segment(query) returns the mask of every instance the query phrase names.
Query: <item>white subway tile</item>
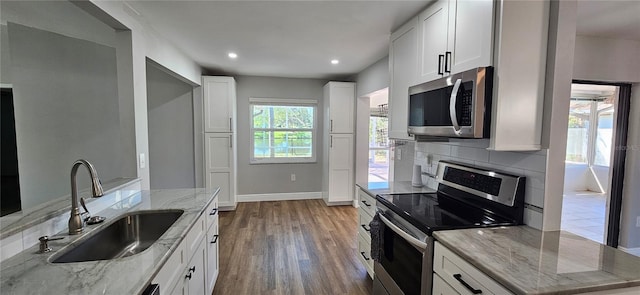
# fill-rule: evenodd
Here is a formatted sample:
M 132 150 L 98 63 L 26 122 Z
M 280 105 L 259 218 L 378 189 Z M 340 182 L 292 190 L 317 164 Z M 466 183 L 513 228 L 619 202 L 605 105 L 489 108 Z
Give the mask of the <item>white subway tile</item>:
M 544 191 L 545 190 L 541 189 L 534 188 L 527 186 L 525 189 L 525 202 L 532 205 L 543 208 L 544 204 Z
M 524 170 L 524 175 L 527 179 L 526 180 L 527 186 L 530 187 L 538 189 L 544 189 L 545 185 L 545 179 L 546 175 L 545 173 L 529 170 Z
M 450 156 L 451 152 L 451 146 L 445 144 L 439 143 L 428 143 L 426 152 L 431 154 L 435 154 L 447 156 Z
M 451 139 L 448 143 L 449 145 L 456 146 L 472 147 L 485 149 L 489 147 L 489 139 Z
M 23 246 L 22 231 L 13 235 L 7 237 L 1 240 L 0 241 L 0 261 L 4 261 L 4 260 L 13 256 L 23 251 Z
M 542 230 L 543 222 L 543 214 L 539 212 L 526 208 L 525 207 L 523 219 L 525 224 L 530 226 L 539 230 Z
M 451 146 L 451 156 L 473 161 L 485 162 L 489 162 L 489 153 L 486 149 L 470 147 L 458 146 Z
M 522 169 L 531 170 L 539 172 L 546 172 L 546 156 L 541 155 L 534 153 L 503 152 L 495 151 L 490 151 L 489 156 L 489 160 L 491 163 L 509 167 L 514 167 Z

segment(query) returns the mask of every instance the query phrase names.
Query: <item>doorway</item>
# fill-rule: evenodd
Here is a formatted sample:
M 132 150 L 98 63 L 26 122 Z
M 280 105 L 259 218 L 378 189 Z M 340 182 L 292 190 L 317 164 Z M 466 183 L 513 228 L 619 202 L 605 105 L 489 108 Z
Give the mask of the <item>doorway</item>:
M 561 225 L 561 229 L 610 246 L 617 246 L 620 215 L 619 205 L 621 198 L 625 151 L 614 147 L 626 145 L 627 124 L 629 112 L 627 86 L 622 85 L 575 81 L 571 88 L 570 107 L 568 125 L 566 158 L 565 159 L 565 177 Z M 624 139 L 624 144 L 619 144 Z
M 389 181 L 390 151 L 388 133 L 388 90 L 378 91 L 369 97 L 369 124 L 368 141 L 369 145 L 368 160 L 368 180 L 369 186 L 386 186 Z

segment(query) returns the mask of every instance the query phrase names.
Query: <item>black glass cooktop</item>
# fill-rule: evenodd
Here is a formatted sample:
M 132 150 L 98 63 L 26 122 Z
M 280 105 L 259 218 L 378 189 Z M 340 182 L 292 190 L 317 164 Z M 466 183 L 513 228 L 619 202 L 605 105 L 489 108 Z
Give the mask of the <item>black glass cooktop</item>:
M 377 195 L 376 199 L 390 209 L 407 220 L 412 224 L 430 236 L 433 231 L 440 230 L 481 227 L 490 227 L 517 224 L 512 220 L 498 216 L 486 210 L 471 206 L 446 196 L 440 193 L 418 193 L 410 194 L 387 194 Z

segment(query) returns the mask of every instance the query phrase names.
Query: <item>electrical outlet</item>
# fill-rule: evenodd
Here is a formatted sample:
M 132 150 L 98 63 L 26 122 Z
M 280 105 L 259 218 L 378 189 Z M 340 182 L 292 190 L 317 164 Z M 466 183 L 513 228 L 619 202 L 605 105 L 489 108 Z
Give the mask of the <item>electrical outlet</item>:
M 640 227 L 640 216 L 637 216 L 637 218 L 636 227 Z
M 396 160 L 401 161 L 402 159 L 402 149 L 400 149 L 398 148 L 396 152 Z
M 291 174 L 291 181 L 294 182 L 296 181 L 296 174 Z

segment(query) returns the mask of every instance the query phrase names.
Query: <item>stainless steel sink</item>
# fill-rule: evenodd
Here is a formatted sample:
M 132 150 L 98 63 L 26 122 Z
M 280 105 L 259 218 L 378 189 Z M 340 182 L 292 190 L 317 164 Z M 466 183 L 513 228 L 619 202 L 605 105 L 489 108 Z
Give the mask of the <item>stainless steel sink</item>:
M 162 236 L 167 230 L 184 212 L 183 210 L 169 210 L 165 211 L 141 211 L 129 213 L 119 218 L 111 224 L 92 235 L 75 246 L 51 258 L 51 263 L 65 263 L 114 259 L 134 255 L 143 251 L 148 248 Z

